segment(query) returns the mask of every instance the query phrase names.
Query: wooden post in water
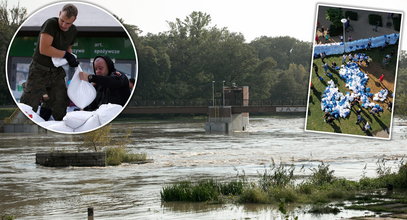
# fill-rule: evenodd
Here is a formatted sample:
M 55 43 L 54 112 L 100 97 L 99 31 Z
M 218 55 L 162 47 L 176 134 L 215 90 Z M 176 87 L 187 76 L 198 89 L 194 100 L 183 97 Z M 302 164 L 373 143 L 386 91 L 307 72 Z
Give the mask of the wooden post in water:
M 93 207 L 89 207 L 88 210 L 88 220 L 94 220 L 94 212 Z

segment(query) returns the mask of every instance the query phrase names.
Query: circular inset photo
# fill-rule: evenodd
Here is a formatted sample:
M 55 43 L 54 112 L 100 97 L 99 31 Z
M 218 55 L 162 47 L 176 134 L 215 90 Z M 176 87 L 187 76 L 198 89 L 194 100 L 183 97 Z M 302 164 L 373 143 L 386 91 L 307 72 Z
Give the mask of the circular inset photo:
M 78 134 L 94 130 L 107 124 L 120 114 L 129 101 L 133 93 L 138 74 L 138 66 L 136 50 L 133 42 L 129 34 L 119 20 L 102 8 L 84 2 L 59 2 L 43 8 L 32 14 L 19 28 L 15 34 L 8 48 L 6 72 L 9 89 L 17 105 L 26 116 L 41 127 L 55 132 L 67 134 Z

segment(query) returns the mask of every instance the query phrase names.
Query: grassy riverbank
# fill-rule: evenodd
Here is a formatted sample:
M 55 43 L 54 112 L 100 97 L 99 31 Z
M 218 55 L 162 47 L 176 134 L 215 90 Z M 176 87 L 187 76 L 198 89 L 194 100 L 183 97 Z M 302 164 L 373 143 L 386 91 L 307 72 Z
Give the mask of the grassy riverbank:
M 295 179 L 293 174 L 295 169 L 293 165 L 287 165 L 281 164 L 277 165 L 273 163 L 271 166 L 262 173 L 258 175 L 257 181 L 250 181 L 243 175 L 237 175 L 234 179 L 224 182 L 218 181 L 214 179 L 202 180 L 197 182 L 185 181 L 163 187 L 160 193 L 163 202 L 177 201 L 192 202 L 223 203 L 238 203 L 243 204 L 247 203 L 270 204 L 278 205 L 283 207 L 289 204 L 301 205 L 306 205 L 310 204 L 314 207 L 309 212 L 327 212 L 334 213 L 338 211 L 338 208 L 327 206 L 331 203 L 335 203 L 337 207 L 343 207 L 351 209 L 356 209 L 376 211 L 384 210 L 388 212 L 407 213 L 407 200 L 405 198 L 407 187 L 407 165 L 402 164 L 397 172 L 391 173 L 386 171 L 382 173 L 376 178 L 363 178 L 357 182 L 335 177 L 333 171 L 329 169 L 329 165 L 321 164 L 316 168 L 312 169 L 312 173 L 309 178 L 303 180 L 299 183 Z M 350 201 L 352 205 L 345 205 L 344 201 Z

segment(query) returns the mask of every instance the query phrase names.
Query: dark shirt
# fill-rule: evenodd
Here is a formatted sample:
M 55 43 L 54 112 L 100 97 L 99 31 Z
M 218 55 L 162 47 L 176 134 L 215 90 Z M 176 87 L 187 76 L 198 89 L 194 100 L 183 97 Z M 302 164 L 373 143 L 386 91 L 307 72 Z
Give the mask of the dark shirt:
M 90 82 L 96 83 L 95 87 L 97 94 L 95 100 L 88 106 L 83 110 L 89 111 L 93 111 L 99 108 L 103 104 L 109 104 L 107 103 L 116 104 L 123 106 L 125 105 L 130 96 L 129 82 L 127 76 L 124 74 L 119 75 L 121 76 L 111 74 L 113 75 L 107 76 L 92 75 L 92 79 Z
M 39 48 L 40 44 L 40 36 L 42 33 L 46 33 L 52 36 L 53 38 L 52 46 L 57 49 L 66 51 L 69 46 L 73 45 L 76 38 L 77 32 L 76 26 L 72 25 L 67 31 L 62 31 L 59 26 L 57 17 L 49 19 L 45 21 L 41 28 L 39 36 L 38 35 L 37 45 L 33 55 L 33 60 L 40 64 L 44 66 L 50 67 L 54 67 L 54 66 L 50 57 L 40 54 Z

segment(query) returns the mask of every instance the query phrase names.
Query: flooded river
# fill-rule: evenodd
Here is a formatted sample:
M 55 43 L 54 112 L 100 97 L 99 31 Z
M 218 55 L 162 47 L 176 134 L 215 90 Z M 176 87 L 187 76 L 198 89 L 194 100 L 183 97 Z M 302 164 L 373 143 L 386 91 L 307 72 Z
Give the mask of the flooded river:
M 39 151 L 60 150 L 76 150 L 79 143 L 77 136 L 68 136 L 49 133 L 36 135 L 18 134 L 0 134 L 0 216 L 6 214 L 14 215 L 19 219 L 87 219 L 87 207 L 94 207 L 96 219 L 281 219 L 281 215 L 274 207 L 266 205 L 239 205 L 231 204 L 211 205 L 200 203 L 161 203 L 160 192 L 163 186 L 183 180 L 198 180 L 204 178 L 215 178 L 219 180 L 234 178 L 237 170 L 244 171 L 248 178 L 253 180 L 270 164 L 272 157 L 276 162 L 293 163 L 298 169 L 304 165 L 306 174 L 310 168 L 315 167 L 322 161 L 329 164 L 336 176 L 356 180 L 364 175 L 371 177 L 376 176 L 377 160 L 381 158 L 390 159 L 388 166 L 398 164 L 395 160 L 407 155 L 406 122 L 396 118 L 393 128 L 393 136 L 391 141 L 303 132 L 304 118 L 265 117 L 263 118 L 251 118 L 249 131 L 230 135 L 215 135 L 205 134 L 202 121 L 150 121 L 118 123 L 113 123 L 113 131 L 116 136 L 131 129 L 131 143 L 127 148 L 134 153 L 144 152 L 155 162 L 141 165 L 125 164 L 115 167 L 92 168 L 87 167 L 49 168 L 35 165 L 35 153 Z M 338 219 L 342 217 L 362 216 L 370 212 L 345 210 L 337 215 L 313 215 L 304 213 L 304 209 L 293 209 L 294 215 L 302 219 Z

